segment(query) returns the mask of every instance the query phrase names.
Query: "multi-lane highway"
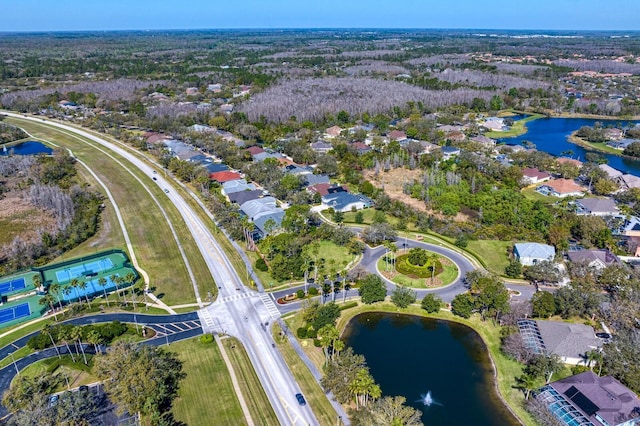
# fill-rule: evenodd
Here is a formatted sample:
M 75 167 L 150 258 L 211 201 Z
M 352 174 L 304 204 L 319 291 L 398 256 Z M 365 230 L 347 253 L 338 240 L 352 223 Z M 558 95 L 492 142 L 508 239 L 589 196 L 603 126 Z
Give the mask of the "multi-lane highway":
M 156 178 L 148 183 L 154 182 L 161 187 L 180 213 L 186 225 L 193 236 L 214 279 L 219 288 L 218 301 L 199 312 L 203 328 L 207 332 L 215 331 L 229 334 L 238 338 L 245 347 L 262 385 L 281 424 L 304 425 L 319 424 L 309 405 L 300 406 L 294 396 L 301 391 L 275 345 L 270 332 L 269 323 L 279 316 L 278 310 L 267 295 L 255 293 L 245 287 L 206 224 L 168 180 L 160 174 L 154 174 L 154 168 L 127 149 L 87 132 L 68 125 L 52 121 L 43 122 L 43 118 L 35 118 L 7 112 L 8 116 L 45 124 L 88 139 L 113 151 L 129 161 L 131 165 Z M 165 232 L 161 228 L 157 232 Z

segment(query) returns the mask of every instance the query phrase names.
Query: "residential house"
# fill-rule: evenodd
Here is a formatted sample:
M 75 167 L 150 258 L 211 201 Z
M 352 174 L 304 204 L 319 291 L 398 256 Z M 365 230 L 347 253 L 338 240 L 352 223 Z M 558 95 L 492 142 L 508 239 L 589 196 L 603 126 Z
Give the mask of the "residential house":
M 348 192 L 336 192 L 334 193 L 330 193 L 322 197 L 322 205 L 326 208 L 332 208 L 336 211 L 343 212 L 348 212 L 354 210 L 359 210 L 373 206 L 372 200 L 365 196 L 357 194 L 352 194 Z
M 623 173 L 606 164 L 602 164 L 598 166 L 598 167 L 607 174 L 607 177 L 612 180 L 618 180 L 622 177 Z
M 327 153 L 333 149 L 333 146 L 329 143 L 322 141 L 318 141 L 310 144 L 311 148 L 314 152 L 321 153 Z
M 234 105 L 232 104 L 227 103 L 220 105 L 220 107 L 219 108 L 221 112 L 226 114 L 230 114 L 232 113 L 234 109 Z
M 480 125 L 491 131 L 505 131 L 509 129 L 505 124 L 503 118 L 493 117 L 487 117 Z
M 623 174 L 618 181 L 619 181 L 620 184 L 622 188 L 627 189 L 636 188 L 640 188 L 640 177 L 630 174 Z
M 337 126 L 333 126 L 327 129 L 326 130 L 324 136 L 327 138 L 331 139 L 335 138 L 339 136 L 343 130 L 341 127 Z
M 461 151 L 459 148 L 451 146 L 445 146 L 441 147 L 442 156 L 444 160 L 448 160 L 454 157 L 459 155 Z
M 577 159 L 573 159 L 564 157 L 559 157 L 561 158 L 556 158 L 556 162 L 560 165 L 565 164 L 570 164 L 575 166 L 579 168 L 582 167 L 583 163 Z
M 273 197 L 268 196 L 263 198 L 258 198 L 247 201 L 240 206 L 241 212 L 245 214 L 250 221 L 254 223 L 255 229 L 253 236 L 255 240 L 265 237 L 275 230 L 280 228 L 285 212 L 281 208 L 277 207 L 277 200 Z
M 225 171 L 229 170 L 229 168 L 226 164 L 220 163 L 206 163 L 202 165 L 209 174 L 210 174 L 218 172 Z
M 582 187 L 575 183 L 575 181 L 570 179 L 556 179 L 537 187 L 536 191 L 544 195 L 562 198 L 571 196 L 578 197 L 584 195 L 585 191 Z
M 495 140 L 483 135 L 479 135 L 471 138 L 471 141 L 474 142 L 478 143 L 486 147 L 491 148 L 495 146 L 496 145 L 496 141 Z
M 221 172 L 216 172 L 209 175 L 210 179 L 218 182 L 222 184 L 226 182 L 235 180 L 242 179 L 242 177 L 239 173 L 231 171 L 219 171 Z
M 188 87 L 185 91 L 186 95 L 195 95 L 199 93 L 199 91 L 197 87 Z
M 256 188 L 255 184 L 251 183 L 247 183 L 245 179 L 240 179 L 224 182 L 222 185 L 221 193 L 224 195 L 228 195 L 237 192 L 244 191 L 248 191 L 255 190 Z
M 328 183 L 321 183 L 313 185 L 307 187 L 308 192 L 317 193 L 321 196 L 325 196 L 331 194 L 339 192 L 349 192 L 346 187 Z
M 612 140 L 606 143 L 606 145 L 619 150 L 623 150 L 633 143 L 640 142 L 640 140 L 634 139 L 622 139 L 618 140 Z
M 210 84 L 207 86 L 207 90 L 216 93 L 218 93 L 222 91 L 222 86 L 220 83 L 216 83 L 214 84 Z
M 530 266 L 543 261 L 553 261 L 556 253 L 554 247 L 546 244 L 530 242 L 526 242 L 522 243 L 515 243 L 513 253 L 516 259 L 523 265 Z
M 585 362 L 587 353 L 594 350 L 599 350 L 604 342 L 596 336 L 593 327 L 586 325 L 555 321 L 522 319 L 517 321 L 518 327 L 524 343 L 533 353 L 541 355 L 558 355 L 564 363 L 575 365 Z
M 464 133 L 457 131 L 459 132 L 450 132 L 445 135 L 445 139 L 451 142 L 463 142 L 467 139 Z
M 521 170 L 523 175 L 522 181 L 524 185 L 536 184 L 547 181 L 551 179 L 551 175 L 548 173 L 540 170 L 536 168 L 525 168 Z
M 402 142 L 407 140 L 407 136 L 405 132 L 398 130 L 393 130 L 387 134 L 387 137 L 391 140 L 399 142 Z
M 324 174 L 317 174 L 310 173 L 302 175 L 303 185 L 307 187 L 319 184 L 329 184 L 330 180 L 329 176 Z
M 254 189 L 256 190 L 246 190 L 232 193 L 228 194 L 228 198 L 230 202 L 240 205 L 244 204 L 245 202 L 260 198 L 264 195 L 263 190 Z
M 619 258 L 608 249 L 585 249 L 583 250 L 570 250 L 567 254 L 569 260 L 574 263 L 583 263 L 592 268 L 599 270 L 604 268 L 613 264 L 620 264 Z
M 614 216 L 619 214 L 619 210 L 615 202 L 610 198 L 600 198 L 586 197 L 575 201 L 576 207 L 576 214 L 580 215 L 603 216 Z
M 364 155 L 372 150 L 372 148 L 362 142 L 354 142 L 350 144 L 348 145 L 357 151 L 356 152 L 360 155 Z
M 561 424 L 568 426 L 582 425 L 587 426 L 632 426 L 640 423 L 640 400 L 632 391 L 611 376 L 600 377 L 591 371 L 585 372 L 550 383 L 538 390 L 535 394 L 536 399 L 544 404 L 547 409 L 558 419 Z
M 622 129 L 616 128 L 608 128 L 604 130 L 604 134 L 606 138 L 612 141 L 615 140 L 619 140 L 623 138 L 624 136 L 624 132 Z
M 463 130 L 462 126 L 456 125 L 440 125 L 442 126 L 438 126 L 436 130 L 440 131 L 446 134 L 453 132 L 460 132 Z

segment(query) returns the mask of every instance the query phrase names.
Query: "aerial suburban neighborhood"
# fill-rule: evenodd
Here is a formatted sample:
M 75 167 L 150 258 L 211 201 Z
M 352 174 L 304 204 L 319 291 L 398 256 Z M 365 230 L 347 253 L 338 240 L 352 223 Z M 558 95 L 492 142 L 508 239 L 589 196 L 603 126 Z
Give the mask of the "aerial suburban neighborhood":
M 0 35 L 0 424 L 15 425 L 501 425 L 629 426 L 640 423 L 640 327 L 640 33 L 634 29 L 638 5 L 596 12 L 591 0 L 580 20 L 566 20 L 576 9 L 560 0 L 546 16 L 503 11 L 494 0 L 484 4 L 460 0 L 460 5 L 372 4 L 318 5 L 315 12 L 285 2 L 191 5 L 189 13 L 161 2 L 114 7 L 70 1 L 55 7 L 17 3 L 6 8 L 6 27 Z

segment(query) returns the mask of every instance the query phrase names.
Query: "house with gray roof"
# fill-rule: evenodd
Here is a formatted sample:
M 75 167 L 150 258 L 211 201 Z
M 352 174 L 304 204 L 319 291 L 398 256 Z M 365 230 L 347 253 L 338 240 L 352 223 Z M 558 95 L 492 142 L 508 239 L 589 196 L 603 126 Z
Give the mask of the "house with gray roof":
M 583 250 L 572 250 L 567 253 L 568 258 L 571 262 L 588 264 L 588 266 L 599 270 L 604 268 L 613 264 L 621 264 L 620 259 L 608 249 L 585 249 Z
M 242 204 L 240 207 L 241 212 L 245 214 L 251 222 L 261 214 L 261 213 L 273 211 L 280 208 L 277 207 L 277 199 L 271 196 L 267 196 L 267 197 L 250 200 Z
M 447 160 L 454 157 L 455 156 L 459 155 L 461 151 L 460 148 L 455 147 L 451 146 L 442 146 L 441 149 L 442 155 L 444 160 Z
M 619 214 L 619 210 L 613 199 L 609 198 L 600 198 L 586 197 L 575 201 L 576 207 L 576 215 L 606 216 L 614 216 Z
M 517 322 L 524 343 L 534 354 L 554 354 L 559 356 L 564 363 L 575 365 L 586 362 L 587 353 L 593 350 L 600 350 L 604 341 L 596 336 L 593 327 L 582 324 L 575 324 L 566 322 L 522 319 Z
M 310 174 L 305 174 L 302 176 L 303 184 L 306 187 L 313 186 L 313 185 L 329 183 L 330 179 L 328 175 L 322 174 L 316 174 L 308 173 Z
M 561 424 L 569 426 L 630 426 L 640 424 L 640 399 L 629 389 L 611 376 L 600 377 L 591 371 L 588 371 L 547 384 L 535 393 L 537 400 L 543 403 L 548 410 L 558 419 Z
M 352 194 L 348 192 L 336 192 L 334 193 L 330 193 L 322 197 L 322 205 L 326 208 L 332 208 L 336 211 L 347 212 L 354 210 L 359 210 L 373 206 L 373 201 L 364 195 L 356 194 Z
M 549 245 L 529 242 L 525 242 L 523 243 L 516 243 L 514 246 L 513 254 L 520 263 L 525 266 L 530 266 L 543 261 L 553 261 L 556 253 L 554 247 Z
M 254 223 L 255 229 L 252 237 L 257 240 L 266 236 L 275 230 L 280 228 L 283 219 L 285 214 L 284 210 L 277 206 L 277 200 L 273 197 L 269 196 L 267 197 L 254 199 L 244 202 L 239 209 L 247 216 L 250 221 Z
M 255 184 L 251 183 L 247 183 L 245 179 L 240 179 L 224 182 L 222 185 L 221 193 L 224 195 L 228 195 L 237 192 L 244 191 L 248 191 L 255 190 L 256 188 Z
M 310 147 L 314 152 L 321 153 L 327 153 L 333 149 L 333 146 L 329 143 L 322 141 L 316 141 L 318 142 L 311 143 Z
M 255 189 L 257 190 L 248 190 L 240 191 L 228 194 L 228 198 L 231 203 L 235 203 L 241 205 L 248 201 L 260 198 L 263 194 L 263 191 Z
M 221 163 L 206 163 L 202 166 L 206 169 L 209 174 L 224 171 L 228 171 L 229 167 L 225 164 Z

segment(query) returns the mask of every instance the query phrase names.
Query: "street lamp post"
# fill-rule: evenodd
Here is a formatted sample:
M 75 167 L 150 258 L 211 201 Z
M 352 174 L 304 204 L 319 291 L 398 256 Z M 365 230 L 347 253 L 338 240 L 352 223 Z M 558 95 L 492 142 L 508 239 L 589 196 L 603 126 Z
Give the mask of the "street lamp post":
M 8 354 L 11 356 L 14 367 L 16 371 L 17 375 L 20 375 L 20 373 L 17 366 L 15 359 L 13 355 L 13 352 L 12 352 Z

